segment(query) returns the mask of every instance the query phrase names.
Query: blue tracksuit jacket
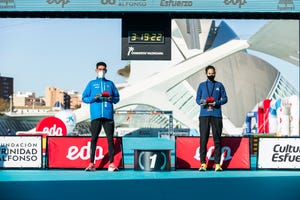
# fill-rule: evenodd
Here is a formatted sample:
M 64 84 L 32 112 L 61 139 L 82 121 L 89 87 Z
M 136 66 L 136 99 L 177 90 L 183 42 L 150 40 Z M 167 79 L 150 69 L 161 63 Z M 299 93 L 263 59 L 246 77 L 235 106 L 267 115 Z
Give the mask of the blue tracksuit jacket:
M 99 118 L 105 118 L 114 120 L 113 119 L 114 111 L 113 104 L 114 104 L 118 103 L 120 99 L 118 90 L 112 81 L 108 80 L 104 78 L 96 78 L 95 80 L 91 80 L 87 85 L 82 95 L 82 102 L 90 104 L 90 119 L 93 120 Z M 110 96 L 112 97 L 111 100 L 108 100 L 107 97 L 101 97 L 102 92 L 105 92 L 103 91 L 109 92 Z M 97 99 L 93 98 L 97 95 L 101 96 Z
M 198 87 L 196 97 L 196 102 L 199 106 L 201 102 L 202 102 L 206 100 L 206 98 L 210 96 L 210 95 L 214 97 L 216 104 L 213 108 L 213 111 L 208 111 L 206 106 L 201 106 L 200 109 L 200 115 L 198 116 L 207 116 L 222 117 L 221 105 L 225 104 L 228 101 L 226 92 L 224 87 L 222 83 L 217 81 L 212 81 L 206 80 L 208 81 L 201 82 Z

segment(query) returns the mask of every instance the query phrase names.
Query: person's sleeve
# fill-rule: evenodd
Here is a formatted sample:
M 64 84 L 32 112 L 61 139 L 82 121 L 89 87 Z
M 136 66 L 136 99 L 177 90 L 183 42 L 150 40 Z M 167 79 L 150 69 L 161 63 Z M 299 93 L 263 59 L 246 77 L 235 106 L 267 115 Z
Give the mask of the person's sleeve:
M 120 101 L 120 97 L 117 87 L 113 84 L 115 83 L 112 83 L 113 87 L 113 91 L 111 92 L 113 92 L 111 101 L 113 101 L 111 102 L 115 104 L 118 103 Z
M 202 91 L 201 88 L 201 84 L 199 84 L 196 95 L 196 102 L 199 106 L 201 102 Z
M 85 103 L 91 103 L 96 101 L 94 97 L 91 96 L 91 89 L 90 84 L 88 84 L 85 89 L 82 95 L 82 101 Z
M 219 105 L 223 105 L 227 103 L 228 99 L 225 88 L 223 84 L 222 83 L 220 89 L 221 87 L 221 100 L 220 98 L 219 102 L 215 102 Z

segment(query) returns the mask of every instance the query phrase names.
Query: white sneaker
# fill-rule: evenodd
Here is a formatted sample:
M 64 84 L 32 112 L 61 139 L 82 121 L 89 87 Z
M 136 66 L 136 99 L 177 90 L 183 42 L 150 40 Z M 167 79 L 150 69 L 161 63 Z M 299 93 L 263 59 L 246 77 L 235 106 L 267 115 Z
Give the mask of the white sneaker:
M 96 169 L 94 165 L 95 164 L 89 164 L 89 166 L 84 170 L 87 171 L 96 171 Z
M 109 165 L 108 170 L 109 172 L 118 171 L 119 169 L 112 163 L 110 164 Z

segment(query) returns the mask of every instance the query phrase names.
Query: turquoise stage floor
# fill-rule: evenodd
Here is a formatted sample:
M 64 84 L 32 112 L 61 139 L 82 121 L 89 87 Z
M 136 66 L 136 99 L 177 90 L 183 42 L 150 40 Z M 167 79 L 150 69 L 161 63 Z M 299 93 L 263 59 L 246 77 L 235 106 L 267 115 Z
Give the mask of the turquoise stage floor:
M 86 172 L 82 170 L 64 170 L 53 169 L 49 170 L 0 170 L 0 182 L 11 181 L 67 181 L 100 180 L 121 180 L 154 179 L 198 179 L 239 178 L 257 178 L 278 177 L 278 178 L 291 176 L 300 178 L 300 171 L 279 170 L 229 170 L 221 172 L 216 172 L 212 170 L 204 172 L 200 172 L 197 170 L 182 170 L 163 172 L 154 172 L 136 171 L 132 169 L 127 169 L 121 170 L 117 172 L 109 172 L 105 170 L 100 170 L 93 172 Z M 298 185 L 300 188 L 300 181 Z
M 80 170 L 0 170 L 0 200 L 63 200 L 70 199 L 74 200 L 97 199 L 103 199 L 158 200 L 191 200 L 209 199 L 252 200 L 300 200 L 300 171 L 236 170 L 217 172 L 212 171 L 202 172 L 195 170 L 185 170 L 165 172 L 150 172 L 136 171 L 128 169 L 113 173 L 101 170 L 94 172 L 87 172 Z

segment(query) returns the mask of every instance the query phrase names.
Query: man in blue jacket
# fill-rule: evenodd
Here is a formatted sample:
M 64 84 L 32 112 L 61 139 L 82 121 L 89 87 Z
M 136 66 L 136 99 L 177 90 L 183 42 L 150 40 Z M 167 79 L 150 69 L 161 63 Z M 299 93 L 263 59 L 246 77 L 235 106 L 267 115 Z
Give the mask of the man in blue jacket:
M 214 80 L 216 72 L 215 67 L 211 66 L 207 66 L 205 70 L 207 78 L 207 80 L 200 83 L 197 90 L 196 101 L 197 104 L 200 105 L 199 128 L 200 134 L 200 155 L 201 167 L 198 169 L 201 171 L 206 171 L 207 166 L 206 161 L 207 148 L 207 144 L 210 133 L 210 128 L 212 131 L 213 139 L 215 148 L 214 153 L 215 171 L 223 171 L 220 164 L 221 156 L 221 150 L 222 146 L 221 141 L 222 127 L 223 129 L 221 106 L 227 103 L 227 97 L 225 89 L 222 83 Z
M 86 87 L 82 95 L 82 102 L 90 104 L 91 133 L 90 163 L 86 169 L 86 171 L 95 171 L 96 169 L 94 163 L 96 147 L 98 136 L 103 126 L 107 138 L 108 144 L 108 151 L 110 163 L 107 171 L 115 171 L 119 169 L 114 165 L 114 143 L 113 139 L 114 131 L 114 111 L 113 104 L 118 103 L 120 99 L 118 90 L 113 82 L 105 78 L 105 73 L 107 72 L 107 68 L 106 63 L 102 62 L 98 62 L 96 65 L 97 78 L 89 82 Z

